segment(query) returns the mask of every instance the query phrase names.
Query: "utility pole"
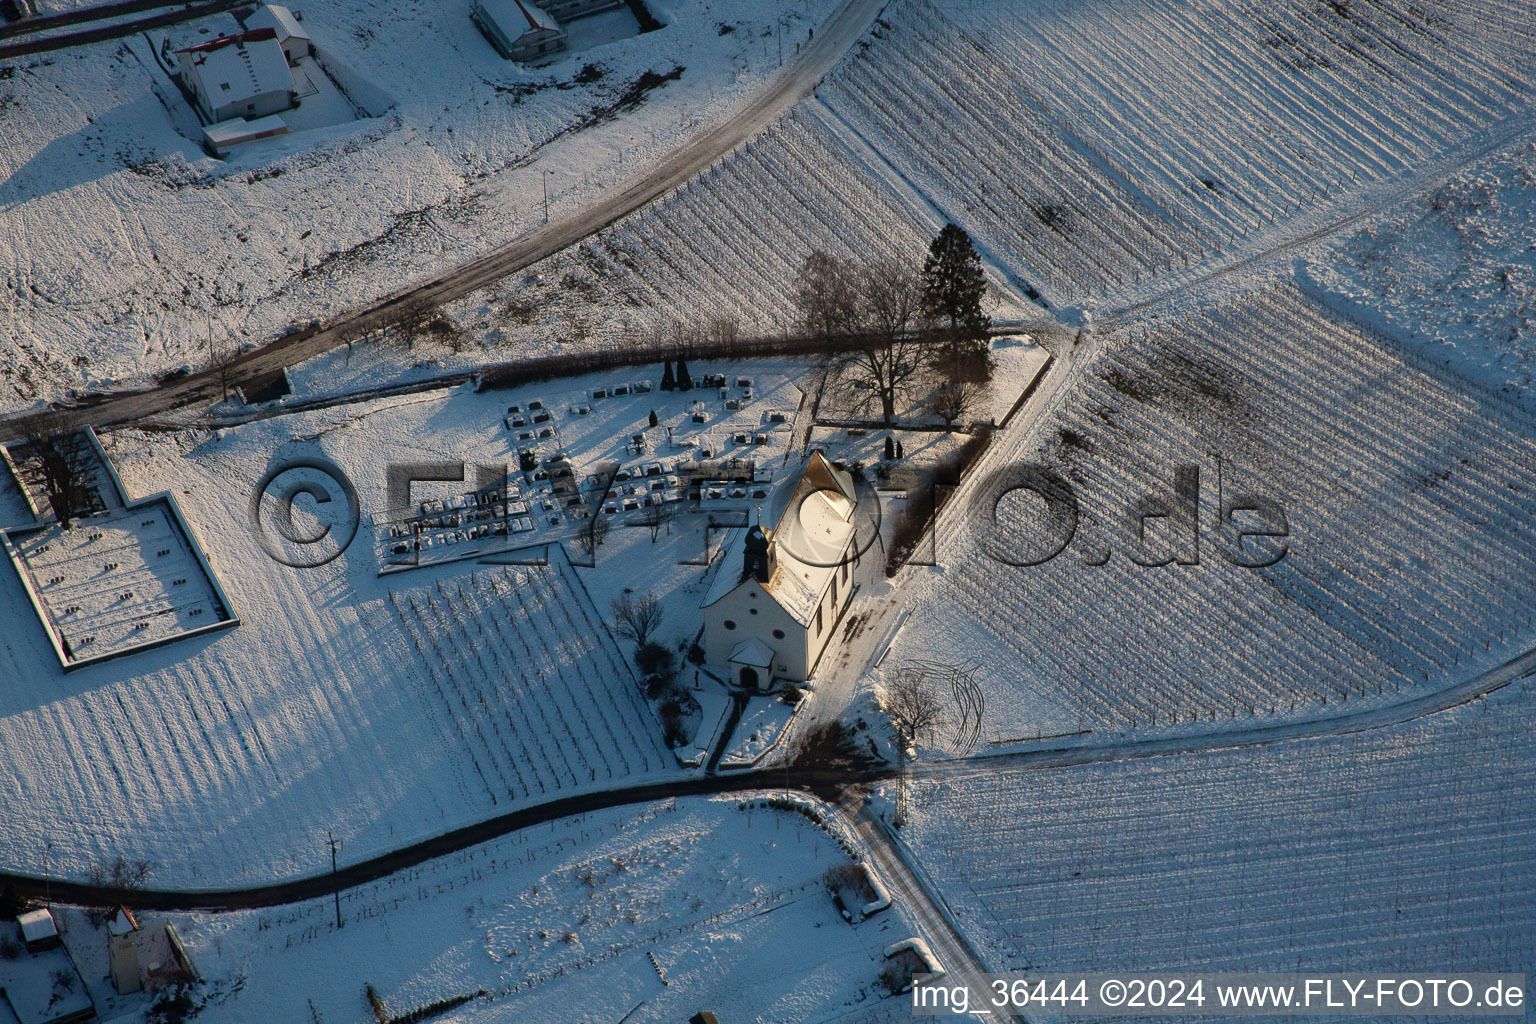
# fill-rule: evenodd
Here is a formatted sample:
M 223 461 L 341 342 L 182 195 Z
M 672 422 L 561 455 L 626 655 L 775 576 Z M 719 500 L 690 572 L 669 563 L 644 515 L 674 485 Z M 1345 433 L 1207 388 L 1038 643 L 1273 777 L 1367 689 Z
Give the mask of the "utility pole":
M 776 23 L 776 38 L 778 49 L 778 66 L 782 68 L 782 33 L 783 21 L 781 17 Z
M 331 853 L 333 879 L 337 873 L 337 852 L 342 842 L 335 839 L 331 831 L 327 829 L 327 836 Z M 335 903 L 336 926 L 339 931 L 343 926 L 339 905 L 339 885 L 335 885 L 333 892 Z
M 547 225 L 549 221 L 549 201 L 547 183 L 547 177 L 550 172 L 546 169 L 541 169 L 541 181 L 543 185 L 544 219 L 544 223 Z

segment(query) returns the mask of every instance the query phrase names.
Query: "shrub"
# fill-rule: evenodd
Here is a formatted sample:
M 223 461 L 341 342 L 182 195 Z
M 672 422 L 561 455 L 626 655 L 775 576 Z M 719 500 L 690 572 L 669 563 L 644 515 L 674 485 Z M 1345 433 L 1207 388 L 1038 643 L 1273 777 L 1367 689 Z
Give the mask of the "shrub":
M 865 903 L 872 902 L 877 896 L 864 867 L 860 864 L 851 863 L 834 865 L 823 874 L 823 881 L 829 891 L 835 894 L 839 889 L 846 888 L 858 894 Z
M 674 747 L 680 746 L 687 741 L 686 725 L 681 704 L 675 698 L 665 702 L 660 709 L 660 716 L 663 726 L 665 739 L 669 746 Z
M 649 642 L 637 648 L 634 657 L 635 664 L 645 676 L 659 677 L 669 681 L 676 675 L 676 660 L 672 651 L 659 643 Z
M 365 983 L 365 995 L 378 1024 L 388 1024 L 388 1014 L 386 1006 L 382 998 L 374 986 L 370 983 Z
M 416 1024 L 447 1012 L 473 1000 L 486 997 L 487 993 L 482 989 L 477 992 L 441 999 L 390 1019 L 389 1024 Z
M 909 966 L 900 962 L 895 962 L 886 966 L 878 976 L 880 984 L 892 995 L 900 994 L 911 981 L 912 972 Z
M 804 690 L 790 682 L 785 682 L 781 695 L 781 700 L 785 703 L 791 705 L 798 704 L 804 697 Z
M 186 986 L 180 985 L 163 992 L 157 1000 L 150 1006 L 145 1018 L 148 1024 L 182 1024 L 194 1017 L 201 1008 L 200 1004 L 194 1003 L 192 996 Z

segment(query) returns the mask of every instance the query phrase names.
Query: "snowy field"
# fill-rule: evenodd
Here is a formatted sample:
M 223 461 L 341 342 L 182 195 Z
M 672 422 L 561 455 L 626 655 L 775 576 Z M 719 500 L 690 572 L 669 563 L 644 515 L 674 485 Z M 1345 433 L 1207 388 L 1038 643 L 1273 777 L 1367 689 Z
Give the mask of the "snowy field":
M 501 283 L 473 307 L 485 309 L 470 321 L 485 329 L 544 337 L 568 345 L 586 342 L 631 345 L 654 334 L 667 338 L 737 331 L 746 336 L 773 335 L 793 328 L 798 320 L 793 291 L 802 259 L 815 248 L 862 260 L 892 257 L 918 261 L 943 222 L 920 217 L 879 181 L 869 177 L 843 146 L 802 116 L 794 113 L 683 188 L 568 251 L 537 265 L 520 280 Z
M 1044 565 L 1014 568 L 989 556 L 1049 552 L 1054 532 L 1026 491 L 998 504 L 999 529 L 991 527 L 991 505 L 979 495 L 940 537 L 942 571 L 924 591 L 894 644 L 891 661 L 917 656 L 955 665 L 980 660 L 976 680 L 985 694 L 984 740 L 997 741 L 1049 734 L 1148 726 L 1210 731 L 1258 716 L 1310 716 L 1458 682 L 1531 643 L 1536 593 L 1536 441 L 1521 411 L 1346 323 L 1282 284 L 1150 333 L 1119 334 L 1085 342 L 1077 379 L 1029 424 L 994 441 L 983 471 L 1037 462 L 1056 469 L 1072 487 L 1080 507 L 1079 529 L 1067 549 Z M 1245 491 L 1279 502 L 1288 523 L 1287 554 L 1271 568 L 1239 568 L 1218 553 L 1218 486 L 1229 503 Z M 1136 499 L 1147 494 L 1172 503 L 1175 465 L 1199 466 L 1200 547 L 1154 524 L 1142 560 L 1198 556 L 1200 564 L 1151 567 L 1131 563 L 1133 528 L 1124 520 Z
M 657 536 L 620 508 L 592 569 L 572 569 L 556 544 L 545 565 L 458 563 L 382 576 L 367 522 L 388 507 L 385 467 L 392 462 L 462 460 L 471 480 L 479 463 L 516 466 L 519 443 L 504 424 L 507 407 L 542 401 L 561 427 L 544 452 L 561 448 L 581 475 L 614 461 L 636 478 L 614 485 L 613 503 L 644 500 L 652 480 L 641 467 L 697 455 L 697 442 L 708 437 L 721 457 L 754 457 L 776 474 L 784 471 L 788 430 L 774 431 L 772 446 L 752 443 L 772 408 L 795 417 L 804 362 L 765 360 L 733 365 L 697 364 L 692 372 L 747 375 L 756 397 L 733 411 L 712 388 L 593 399 L 593 389 L 660 375 L 639 368 L 476 394 L 459 388 L 273 418 L 216 433 L 108 434 L 103 441 L 131 495 L 173 492 L 243 625 L 63 676 L 13 572 L 0 573 L 0 610 L 19 627 L 0 634 L 0 678 L 18 681 L 0 692 L 0 748 L 19 753 L 0 762 L 0 795 L 16 810 L 0 866 L 34 873 L 49 860 L 57 874 L 79 878 L 112 854 L 150 860 L 163 884 L 203 887 L 311 873 L 318 868 L 314 823 L 337 830 L 357 859 L 474 821 L 568 793 L 632 783 L 679 770 L 629 668 L 629 646 L 609 636 L 610 602 L 627 588 L 653 591 L 665 614 L 656 638 L 674 650 L 697 634 L 707 546 L 720 540 L 701 514 L 684 514 Z M 346 553 L 319 568 L 287 568 L 268 557 L 250 526 L 250 497 L 266 470 L 294 456 L 326 457 L 354 482 L 363 523 Z M 415 483 L 415 502 L 462 493 L 466 482 Z M 334 519 L 303 497 L 296 504 L 296 532 Z M 645 454 L 625 450 L 637 431 L 650 437 Z M 547 549 L 517 555 L 529 562 Z
M 1415 344 L 1426 358 L 1499 391 L 1536 414 L 1536 211 L 1536 145 L 1526 140 L 1394 211 L 1315 258 L 1303 268 L 1300 283 L 1323 302 L 1394 337 Z
M 341 933 L 329 898 L 268 910 L 212 915 L 140 914 L 145 928 L 174 922 L 206 983 L 197 992 L 208 1003 L 197 1020 L 225 1024 L 371 1019 L 364 986 L 372 985 L 392 1016 L 456 995 L 487 993 L 436 1020 L 457 1024 L 545 1021 L 626 1021 L 630 1024 L 674 1024 L 705 1008 L 732 1022 L 821 1022 L 862 1008 L 875 1014 L 851 1019 L 878 1021 L 894 1001 L 882 999 L 875 983 L 884 946 L 912 934 L 898 907 L 851 927 L 839 916 L 821 876 L 849 858 L 831 837 L 799 814 L 764 808 L 745 810 L 732 798 L 671 801 L 589 814 L 521 831 L 343 893 Z M 96 955 L 82 966 L 93 979 L 105 974 L 105 938 L 87 938 L 84 916 L 70 914 L 71 945 Z M 103 997 L 125 1011 L 144 997 L 115 998 L 104 984 Z
M 821 103 L 879 154 L 897 175 L 974 235 L 984 253 L 1054 304 L 1081 303 L 1225 249 L 1272 222 L 1299 217 L 1322 202 L 1378 180 L 1401 176 L 1428 157 L 1450 152 L 1502 120 L 1524 116 L 1536 72 L 1536 25 L 1525 3 L 1496 0 L 1419 7 L 1401 0 L 1348 0 L 1340 3 L 1119 0 L 1110 3 L 946 4 L 906 0 L 889 6 L 874 42 L 841 66 L 817 91 Z
M 980 247 L 1002 321 L 1038 317 L 1031 291 L 1056 305 L 1089 305 L 1237 249 L 1260 232 L 1351 208 L 1358 192 L 1401 178 L 1527 116 L 1536 25 L 1503 0 L 1422 11 L 1396 0 L 1338 5 L 1180 3 L 1130 0 L 1109 4 L 945 5 L 899 0 L 886 9 L 877 28 L 808 100 L 751 143 L 679 191 L 588 241 L 454 306 L 452 319 L 486 347 L 629 346 L 651 337 L 772 334 L 794 324 L 793 280 L 810 250 L 914 259 L 945 220 L 965 226 Z
M 501 59 L 460 7 L 349 0 L 304 12 L 325 67 L 365 116 L 250 145 L 226 161 L 211 160 L 198 148 L 196 119 L 142 36 L 21 58 L 0 72 L 0 409 L 108 379 L 139 382 L 160 371 L 206 362 L 209 341 L 263 344 L 291 324 L 342 311 L 450 264 L 470 258 L 542 224 L 545 184 L 552 218 L 564 214 L 725 117 L 763 87 L 778 65 L 767 44 L 781 14 L 786 48 L 800 42 L 832 5 L 826 0 L 768 6 L 747 0 L 653 4 L 666 28 L 602 42 L 534 69 Z M 648 92 L 636 85 L 647 71 L 663 76 L 681 73 Z M 198 24 L 186 23 L 172 36 L 197 38 Z M 227 13 L 209 21 L 222 30 L 235 24 Z
M 996 968 L 1054 971 L 1165 970 L 1536 971 L 1536 804 L 1529 797 L 1536 773 L 1529 735 L 1536 722 L 1536 682 L 1526 678 L 1471 704 L 1405 725 L 1330 738 L 1040 771 L 979 767 L 914 784 L 912 821 L 903 832 L 974 942 Z
M 469 340 L 469 351 L 432 358 L 448 367 L 563 347 L 628 346 L 650 337 L 778 333 L 792 320 L 792 274 L 810 249 L 915 257 L 944 220 L 957 221 L 977 238 L 1006 321 L 1033 318 L 1032 290 L 1054 305 L 1090 304 L 1238 248 L 1258 232 L 1350 207 L 1355 195 L 1508 132 L 1525 117 L 1536 66 L 1536 27 L 1518 4 L 1494 0 L 1423 9 L 1395 0 L 1273 5 L 1124 0 L 1109 4 L 938 5 L 900 0 L 809 101 L 681 190 L 571 250 L 457 304 L 448 312 Z M 772 13 L 745 1 L 659 7 L 667 27 L 525 69 L 498 58 L 466 18 L 432 8 L 386 9 L 353 0 L 350 7 L 312 12 L 309 23 L 326 59 L 374 115 L 264 143 L 224 164 L 204 157 L 186 137 L 185 110 L 142 42 L 78 48 L 18 65 L 0 89 L 0 260 L 7 269 L 4 400 L 10 407 L 108 378 L 127 380 L 206 360 L 208 338 L 261 344 L 290 324 L 340 311 L 446 264 L 468 258 L 542 223 L 546 181 L 553 215 L 567 211 L 722 117 L 765 82 L 777 65 Z M 648 69 L 663 75 L 678 65 L 686 71 L 616 116 L 597 116 Z M 829 4 L 787 5 L 786 47 L 802 39 Z M 443 80 L 441 66 L 465 68 L 461 79 Z
M 704 569 L 679 563 L 703 550 L 681 530 L 653 545 L 646 530 L 615 528 L 599 559 L 619 567 L 581 580 L 556 551 L 547 567 L 462 564 L 379 578 L 372 546 L 360 538 L 344 555 L 317 569 L 289 569 L 262 551 L 248 521 L 251 491 L 273 460 L 295 454 L 327 456 L 354 479 L 364 511 L 385 506 L 385 461 L 460 458 L 469 463 L 509 461 L 501 410 L 508 402 L 558 393 L 548 384 L 535 391 L 418 396 L 255 423 L 222 436 L 116 434 L 105 442 L 131 494 L 173 491 L 244 625 L 63 676 L 11 570 L 0 577 L 0 606 L 19 627 L 0 634 L 0 748 L 0 792 L 13 810 L 3 866 L 35 873 L 49 838 L 53 872 L 79 878 L 111 854 L 151 860 L 164 883 L 198 887 L 310 873 L 319 867 L 315 827 L 334 828 L 357 858 L 559 794 L 655 778 L 678 768 L 605 625 L 609 597 L 640 578 L 669 595 L 665 642 L 692 636 L 697 595 L 685 589 Z M 631 416 L 643 424 L 647 409 L 614 404 L 584 419 L 583 443 L 622 445 Z M 413 489 L 426 498 L 464 485 L 432 484 Z M 628 572 L 626 551 L 645 561 Z

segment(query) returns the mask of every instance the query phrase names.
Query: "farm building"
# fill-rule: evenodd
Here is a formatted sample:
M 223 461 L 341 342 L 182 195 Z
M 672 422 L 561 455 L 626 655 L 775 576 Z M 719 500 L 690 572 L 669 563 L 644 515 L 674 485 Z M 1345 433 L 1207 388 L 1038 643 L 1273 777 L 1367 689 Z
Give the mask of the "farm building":
M 622 6 L 620 0 L 536 0 L 538 5 L 558 20 L 562 21 L 615 8 Z
M 302 59 L 311 55 L 312 41 L 306 30 L 300 23 L 299 16 L 284 5 L 268 4 L 260 7 L 244 21 L 247 32 L 269 28 L 273 30 L 289 65 L 295 65 Z
M 725 542 L 702 606 L 705 619 L 705 650 L 710 662 L 730 666 L 732 682 L 749 691 L 769 690 L 776 680 L 805 681 L 814 670 L 853 591 L 852 570 L 856 562 L 854 513 L 857 498 L 851 478 L 816 451 L 799 474 L 779 486 L 770 503 L 767 529 L 761 522 L 733 530 Z
M 514 60 L 526 60 L 565 48 L 568 34 L 549 12 L 529 0 L 476 0 L 472 12 L 472 18 L 503 57 Z
M 249 119 L 235 118 L 206 126 L 203 130 L 204 147 L 217 156 L 225 156 L 236 146 L 262 139 L 289 133 L 289 125 L 277 114 Z
M 185 87 L 190 90 L 201 115 L 212 124 L 238 118 L 256 119 L 288 109 L 293 105 L 295 86 L 288 60 L 274 28 L 257 28 L 238 35 L 226 36 L 176 51 Z

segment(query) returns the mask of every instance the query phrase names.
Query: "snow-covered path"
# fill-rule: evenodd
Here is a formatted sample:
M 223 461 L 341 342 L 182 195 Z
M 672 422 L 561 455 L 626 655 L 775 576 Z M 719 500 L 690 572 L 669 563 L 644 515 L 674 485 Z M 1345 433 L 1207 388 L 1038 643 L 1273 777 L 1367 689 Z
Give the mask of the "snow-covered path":
M 865 32 L 888 0 L 846 0 L 821 27 L 821 33 L 777 74 L 767 89 L 719 125 L 695 137 L 643 171 L 574 212 L 542 226 L 489 253 L 405 287 L 331 321 L 315 332 L 291 335 L 241 358 L 231 376 L 235 382 L 260 378 L 336 348 L 364 331 L 380 328 L 405 305 L 422 301 L 441 306 L 571 247 L 691 179 L 755 135 L 811 92 L 824 75 Z M 141 421 L 188 404 L 216 399 L 225 386 L 216 370 L 192 374 L 162 387 L 125 394 L 96 403 L 80 413 L 84 420 L 99 427 Z M 7 425 L 0 422 L 0 441 L 8 437 Z

